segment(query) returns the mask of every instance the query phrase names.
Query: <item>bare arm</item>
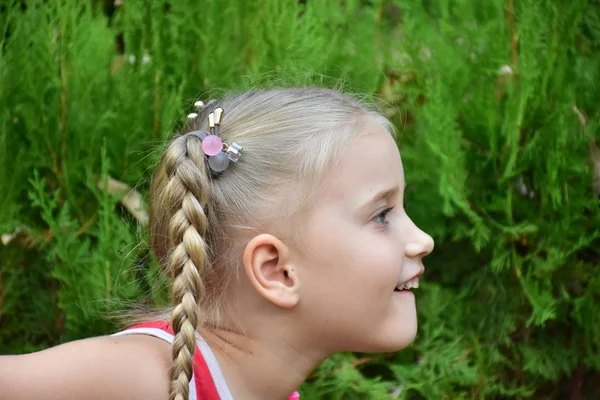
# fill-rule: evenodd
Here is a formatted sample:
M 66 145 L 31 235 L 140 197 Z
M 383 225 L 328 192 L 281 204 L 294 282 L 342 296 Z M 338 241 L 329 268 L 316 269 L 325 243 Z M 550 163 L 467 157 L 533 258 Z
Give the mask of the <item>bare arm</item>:
M 76 399 L 91 400 L 102 399 L 163 400 L 168 399 L 169 391 L 170 345 L 156 338 L 140 335 L 115 337 L 101 337 L 72 342 L 36 353 L 16 356 L 0 356 L 0 400 L 40 400 Z

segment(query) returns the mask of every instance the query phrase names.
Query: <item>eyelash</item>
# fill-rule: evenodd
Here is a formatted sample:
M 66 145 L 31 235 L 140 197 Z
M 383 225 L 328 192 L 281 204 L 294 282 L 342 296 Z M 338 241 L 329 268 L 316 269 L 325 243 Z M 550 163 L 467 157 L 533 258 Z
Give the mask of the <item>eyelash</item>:
M 388 207 L 374 217 L 374 221 L 384 224 L 388 224 L 389 222 L 385 220 L 385 219 L 390 212 L 395 208 L 393 207 Z M 382 218 L 382 220 L 379 220 L 379 218 Z

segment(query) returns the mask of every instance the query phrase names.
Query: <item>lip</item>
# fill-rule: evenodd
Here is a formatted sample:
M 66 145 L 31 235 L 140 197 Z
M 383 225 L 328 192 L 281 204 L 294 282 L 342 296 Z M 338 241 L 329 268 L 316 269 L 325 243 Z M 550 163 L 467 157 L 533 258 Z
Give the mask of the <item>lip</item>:
M 406 295 L 410 294 L 410 295 L 414 296 L 414 293 L 410 290 L 404 290 L 398 291 L 394 289 L 400 284 L 397 284 L 394 288 L 393 293 L 399 295 Z M 410 278 L 401 283 L 405 283 L 413 279 L 420 277 L 424 272 L 424 267 L 421 267 L 419 271 L 414 275 Z
M 424 268 L 421 268 L 418 273 L 415 274 L 415 275 L 408 279 L 400 283 L 405 283 L 410 281 L 411 280 L 419 277 L 423 275 L 424 271 Z

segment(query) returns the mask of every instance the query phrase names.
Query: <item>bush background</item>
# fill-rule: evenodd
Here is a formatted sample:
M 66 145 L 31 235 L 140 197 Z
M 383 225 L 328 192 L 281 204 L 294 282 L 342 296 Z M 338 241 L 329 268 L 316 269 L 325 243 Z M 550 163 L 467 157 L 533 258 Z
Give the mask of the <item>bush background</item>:
M 23 0 L 2 2 L 0 15 L 0 234 L 0 354 L 29 352 L 74 339 L 113 332 L 115 324 L 108 316 L 128 301 L 162 305 L 166 299 L 164 279 L 149 253 L 143 225 L 123 205 L 121 192 L 106 189 L 110 177 L 127 184 L 145 195 L 160 145 L 190 111 L 194 101 L 273 82 L 283 85 L 316 84 L 372 95 L 401 131 L 400 144 L 409 184 L 408 212 L 437 242 L 436 252 L 427 259 L 426 279 L 419 291 L 420 327 L 417 343 L 401 353 L 383 355 L 339 354 L 324 362 L 301 388 L 305 399 L 522 399 L 599 399 L 600 383 L 600 198 L 600 2 L 592 0 L 444 0 L 428 1 L 352 0 L 321 2 L 316 0 L 142 1 Z

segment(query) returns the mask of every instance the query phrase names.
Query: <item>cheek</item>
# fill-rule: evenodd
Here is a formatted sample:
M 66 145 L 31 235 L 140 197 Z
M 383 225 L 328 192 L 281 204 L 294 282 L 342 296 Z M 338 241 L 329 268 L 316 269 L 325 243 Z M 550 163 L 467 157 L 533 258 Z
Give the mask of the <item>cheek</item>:
M 332 282 L 334 287 L 339 286 L 340 290 L 350 291 L 355 294 L 359 291 L 368 295 L 381 295 L 381 291 L 389 291 L 400 276 L 403 258 L 400 243 L 392 231 L 379 230 L 375 227 L 348 227 L 345 233 L 326 237 L 314 245 L 314 254 L 318 259 L 318 263 L 327 276 L 327 281 Z
M 390 231 L 374 231 L 370 233 L 369 238 L 365 237 L 361 251 L 356 253 L 354 257 L 359 267 L 364 269 L 367 273 L 362 275 L 365 279 L 371 281 L 371 285 L 373 289 L 378 291 L 383 290 L 387 291 L 394 286 L 401 273 L 403 260 L 400 243 Z
M 334 292 L 342 297 L 362 293 L 361 297 L 372 296 L 382 298 L 381 294 L 391 290 L 402 272 L 403 251 L 400 238 L 402 221 L 391 222 L 387 227 L 373 223 L 366 225 L 360 225 L 342 218 L 333 210 L 329 210 L 312 220 L 305 254 L 310 276 L 311 286 L 318 291 L 326 289 L 331 296 Z

